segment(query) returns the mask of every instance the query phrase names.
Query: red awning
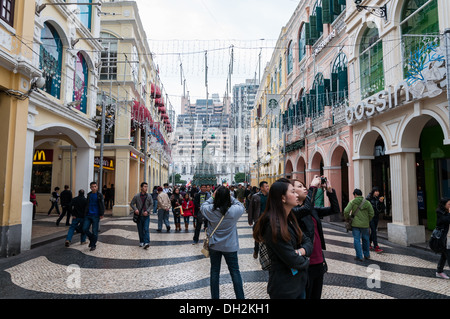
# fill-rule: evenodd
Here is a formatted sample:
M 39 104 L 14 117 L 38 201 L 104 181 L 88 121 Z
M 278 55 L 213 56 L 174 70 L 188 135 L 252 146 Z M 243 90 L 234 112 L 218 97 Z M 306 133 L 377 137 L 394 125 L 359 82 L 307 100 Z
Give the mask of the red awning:
M 166 112 L 166 111 L 165 107 L 160 107 L 162 106 L 158 107 L 158 111 L 162 114 L 165 114 Z
M 161 91 L 160 89 L 156 84 L 152 83 L 151 86 L 151 97 L 154 98 L 161 98 Z
M 150 111 L 142 104 L 137 101 L 134 101 L 132 106 L 132 110 L 131 114 L 132 120 L 134 120 L 140 123 L 144 123 L 146 120 L 150 123 L 154 123 L 153 122 Z
M 156 99 L 155 100 L 155 105 L 159 107 L 162 106 L 166 105 L 164 103 L 164 99 L 162 98 L 158 98 Z

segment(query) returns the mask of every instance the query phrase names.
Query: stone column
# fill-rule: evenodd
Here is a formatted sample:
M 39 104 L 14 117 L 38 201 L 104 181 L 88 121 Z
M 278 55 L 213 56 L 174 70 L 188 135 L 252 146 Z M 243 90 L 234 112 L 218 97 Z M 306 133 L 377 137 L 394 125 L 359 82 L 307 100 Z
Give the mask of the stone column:
M 388 240 L 408 247 L 412 243 L 425 242 L 425 227 L 419 224 L 418 214 L 417 195 L 416 162 L 415 153 L 394 153 L 390 152 L 390 167 L 391 181 L 392 203 L 392 223 L 388 224 Z
M 375 158 L 372 156 L 362 156 L 353 158 L 354 170 L 354 179 L 355 183 L 354 187 L 361 189 L 364 197 L 369 194 L 372 188 L 372 173 L 371 168 L 372 170 L 371 160 Z M 354 190 L 350 190 L 350 196 L 349 200 L 353 199 L 352 194 Z
M 24 174 L 22 200 L 22 214 L 21 218 L 22 222 L 21 245 L 21 251 L 31 250 L 32 228 L 32 219 L 33 205 L 30 201 L 31 185 L 32 169 L 33 165 L 34 147 L 35 130 L 33 129 L 35 121 L 35 117 L 38 113 L 35 107 L 29 104 L 28 115 L 28 127 L 26 135 Z
M 94 179 L 94 163 L 95 149 L 87 147 L 77 147 L 76 172 L 76 177 L 74 194 L 78 194 L 78 190 L 84 189 L 86 196 L 90 191 L 90 184 Z M 101 185 L 98 185 L 98 186 L 101 191 Z
M 128 201 L 129 185 L 130 163 L 130 156 L 129 149 L 128 148 L 124 149 L 117 149 L 116 152 L 115 182 L 115 202 L 113 208 L 112 216 L 123 217 L 129 214 L 130 209 Z

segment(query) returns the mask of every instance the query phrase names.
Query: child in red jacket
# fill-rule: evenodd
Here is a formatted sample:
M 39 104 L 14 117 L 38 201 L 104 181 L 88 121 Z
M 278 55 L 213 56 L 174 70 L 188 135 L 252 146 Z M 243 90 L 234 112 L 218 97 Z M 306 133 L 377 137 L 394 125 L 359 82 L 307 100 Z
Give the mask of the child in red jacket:
M 194 206 L 193 200 L 190 197 L 188 193 L 187 192 L 184 196 L 182 206 L 183 211 L 182 214 L 184 218 L 185 224 L 185 231 L 188 232 L 188 228 L 190 216 L 193 216 Z

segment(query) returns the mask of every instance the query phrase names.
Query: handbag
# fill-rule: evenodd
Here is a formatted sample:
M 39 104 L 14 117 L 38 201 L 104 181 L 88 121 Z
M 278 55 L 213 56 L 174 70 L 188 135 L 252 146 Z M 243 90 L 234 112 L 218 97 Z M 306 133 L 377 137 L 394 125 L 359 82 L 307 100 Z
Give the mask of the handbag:
M 266 245 L 266 244 L 261 242 L 260 244 L 259 242 L 259 261 L 261 265 L 262 270 L 270 270 L 271 266 L 271 260 L 269 256 L 268 249 Z
M 138 222 L 139 218 L 140 217 L 142 213 L 142 209 L 143 209 L 148 196 L 148 194 L 146 194 L 144 201 L 143 206 L 142 206 L 140 211 L 139 214 L 137 214 L 133 213 L 133 222 L 136 223 Z
M 442 228 L 436 227 L 433 231 L 430 237 L 428 244 L 431 250 L 436 253 L 441 253 L 446 249 L 446 245 L 445 241 L 446 237 L 445 236 L 444 229 Z
M 206 228 L 205 232 L 205 236 L 206 235 L 203 243 L 203 247 L 201 251 L 204 256 L 208 258 L 210 256 L 209 247 L 209 240 L 213 235 L 223 220 L 225 216 L 224 214 L 221 219 L 211 234 L 209 237 L 206 231 L 208 230 Z
M 176 207 L 173 210 L 173 212 L 176 216 L 177 217 L 181 215 L 183 215 L 183 210 L 181 205 Z
M 351 213 L 349 215 L 349 219 L 348 217 L 345 221 L 345 227 L 347 231 L 348 232 L 352 230 L 352 223 L 354 218 L 358 212 L 364 204 L 366 201 L 366 199 L 363 199 L 363 200 L 357 209 L 353 213 L 353 217 Z

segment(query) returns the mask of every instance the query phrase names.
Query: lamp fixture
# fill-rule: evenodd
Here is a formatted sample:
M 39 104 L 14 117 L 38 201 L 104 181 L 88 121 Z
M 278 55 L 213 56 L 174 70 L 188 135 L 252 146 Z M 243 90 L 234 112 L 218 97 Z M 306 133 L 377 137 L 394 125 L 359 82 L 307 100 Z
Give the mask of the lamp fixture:
M 356 7 L 356 8 L 360 13 L 363 9 L 367 11 L 371 14 L 377 17 L 382 18 L 384 18 L 386 22 L 387 20 L 387 6 L 385 3 L 382 7 L 366 6 L 360 5 L 363 0 L 354 0 Z

